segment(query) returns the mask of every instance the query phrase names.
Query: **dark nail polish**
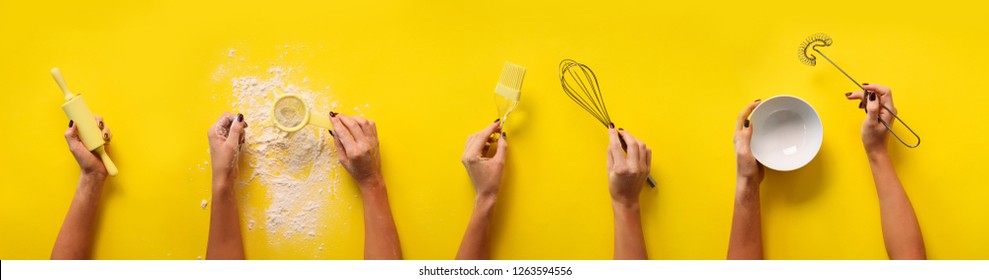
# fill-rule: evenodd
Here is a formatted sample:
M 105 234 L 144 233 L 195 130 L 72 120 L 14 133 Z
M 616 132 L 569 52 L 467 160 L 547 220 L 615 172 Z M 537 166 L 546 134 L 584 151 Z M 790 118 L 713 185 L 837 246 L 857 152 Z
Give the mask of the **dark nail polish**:
M 618 128 L 619 131 L 623 131 L 625 129 L 621 128 Z
M 239 122 L 243 122 L 243 114 L 238 114 L 237 121 Z
M 609 126 L 608 127 L 612 129 L 616 128 L 615 127 L 614 123 L 609 123 Z
M 761 100 L 762 99 L 757 99 L 753 102 L 760 102 Z
M 496 123 L 500 121 L 500 118 L 499 118 L 493 121 L 495 122 L 492 123 Z
M 853 92 L 849 92 L 845 94 L 846 97 L 850 96 L 852 93 Z
M 507 140 L 507 136 L 506 132 L 502 132 L 501 135 L 503 139 Z
M 336 116 L 338 113 L 332 111 L 331 110 L 330 115 L 331 118 Z
M 103 121 L 99 121 L 98 123 L 98 127 L 99 129 L 103 129 L 104 128 L 104 124 Z
M 750 124 L 750 121 L 746 119 L 746 120 L 743 121 L 743 126 L 746 128 L 748 128 Z
M 328 130 L 329 134 L 334 137 L 335 137 L 335 135 L 333 131 L 332 130 Z
M 70 119 L 69 125 L 70 129 L 73 125 L 75 123 L 71 120 Z
M 860 101 L 860 103 L 858 107 L 860 108 L 860 109 L 864 107 L 864 101 Z
M 109 139 L 109 137 L 108 133 L 104 133 L 103 135 L 103 139 L 106 141 L 110 140 Z
M 869 96 L 870 101 L 874 101 L 876 100 L 876 96 L 875 93 L 870 93 L 870 98 Z
M 861 85 L 869 85 L 869 83 L 864 83 Z

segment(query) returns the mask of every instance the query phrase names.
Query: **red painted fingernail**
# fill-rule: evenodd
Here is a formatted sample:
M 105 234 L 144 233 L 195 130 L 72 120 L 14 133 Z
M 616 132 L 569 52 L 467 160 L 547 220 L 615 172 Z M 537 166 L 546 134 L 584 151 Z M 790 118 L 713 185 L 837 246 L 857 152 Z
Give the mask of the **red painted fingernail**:
M 869 96 L 870 101 L 874 101 L 876 100 L 876 96 L 875 93 L 870 93 L 870 98 Z
M 239 122 L 243 122 L 243 114 L 238 114 L 237 121 Z
M 331 111 L 330 113 L 330 117 L 335 117 L 338 113 Z
M 493 121 L 495 122 L 492 123 L 496 123 L 500 121 L 500 118 L 499 118 Z
M 70 119 L 69 125 L 70 129 L 73 125 L 75 123 L 71 120 Z
M 609 128 L 614 129 L 615 127 L 614 123 L 609 123 Z
M 864 101 L 860 101 L 859 107 L 860 109 L 864 107 Z
M 744 120 L 743 122 L 743 126 L 747 128 L 749 127 L 750 123 L 750 121 L 748 120 Z

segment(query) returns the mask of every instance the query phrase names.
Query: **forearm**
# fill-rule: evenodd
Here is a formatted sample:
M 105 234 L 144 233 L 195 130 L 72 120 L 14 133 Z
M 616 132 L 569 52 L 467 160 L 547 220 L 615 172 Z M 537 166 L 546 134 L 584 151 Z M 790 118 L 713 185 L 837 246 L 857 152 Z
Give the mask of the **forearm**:
M 641 222 L 640 208 L 638 202 L 628 203 L 621 203 L 613 202 L 613 206 L 615 229 L 615 238 L 614 259 L 648 259 L 645 245 Z
M 402 259 L 401 247 L 393 217 L 391 212 L 386 189 L 383 181 L 378 181 L 370 185 L 361 187 L 363 200 L 365 231 L 365 259 Z
M 489 232 L 490 219 L 496 200 L 495 196 L 483 196 L 476 199 L 474 208 L 460 247 L 457 254 L 456 259 L 464 260 L 467 259 L 490 259 Z
M 236 194 L 232 186 L 214 187 L 212 198 L 211 215 L 207 249 L 207 259 L 244 259 L 245 255 L 243 245 L 242 234 L 240 228 L 239 212 L 237 204 Z
M 926 259 L 926 253 L 919 225 L 914 210 L 886 152 L 885 151 L 869 153 L 869 159 L 879 200 L 882 230 L 887 254 L 890 259 Z
M 759 184 L 743 178 L 740 178 L 737 183 L 732 222 L 727 259 L 764 259 L 761 231 L 761 208 L 759 196 Z
M 91 257 L 96 215 L 105 177 L 96 175 L 84 175 L 80 176 L 79 183 L 68 212 L 55 242 L 50 259 L 87 259 Z

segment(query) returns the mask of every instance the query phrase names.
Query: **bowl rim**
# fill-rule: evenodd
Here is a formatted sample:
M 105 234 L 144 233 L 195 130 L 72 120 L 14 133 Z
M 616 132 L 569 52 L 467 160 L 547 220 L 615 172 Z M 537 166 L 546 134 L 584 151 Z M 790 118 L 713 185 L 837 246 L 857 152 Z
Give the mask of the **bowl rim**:
M 772 167 L 759 158 L 753 150 L 753 144 L 752 139 L 750 139 L 749 148 L 753 156 L 759 163 L 768 168 L 779 171 L 790 171 L 802 168 L 814 160 L 823 146 L 824 126 L 823 120 L 819 113 L 813 105 L 805 100 L 795 95 L 784 94 L 781 94 L 770 97 L 763 101 L 752 111 L 748 118 L 751 119 L 752 117 L 763 105 L 771 100 L 776 99 L 792 98 L 797 100 L 808 106 L 814 114 L 820 124 L 820 144 L 816 149 L 813 156 L 806 162 L 800 165 L 790 169 L 784 168 L 778 168 Z M 755 131 L 753 130 L 751 137 L 755 137 Z

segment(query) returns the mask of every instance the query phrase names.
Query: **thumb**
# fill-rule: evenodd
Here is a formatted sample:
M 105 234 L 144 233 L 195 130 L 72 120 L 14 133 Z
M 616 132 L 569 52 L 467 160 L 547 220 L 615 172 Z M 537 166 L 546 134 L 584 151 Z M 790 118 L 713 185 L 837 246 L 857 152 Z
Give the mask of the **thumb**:
M 612 158 L 617 161 L 625 158 L 624 151 L 621 146 L 621 140 L 618 131 L 612 126 L 609 130 L 609 145 L 608 150 Z
M 507 138 L 506 134 L 502 131 L 501 137 L 498 138 L 498 142 L 497 145 L 498 145 L 496 153 L 493 157 L 501 161 L 502 162 L 504 162 L 507 156 Z
M 226 141 L 226 143 L 231 143 L 233 140 L 232 145 L 235 147 L 239 147 L 242 138 L 244 133 L 245 123 L 242 114 L 238 114 L 237 118 L 232 122 L 230 128 Z
M 870 121 L 874 121 L 878 122 L 879 111 L 880 109 L 880 104 L 878 95 L 874 92 L 868 92 L 864 97 L 867 103 L 866 105 L 867 115 L 867 119 Z

